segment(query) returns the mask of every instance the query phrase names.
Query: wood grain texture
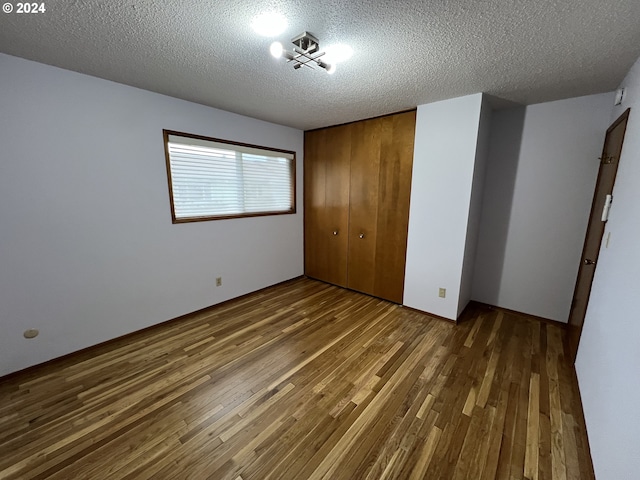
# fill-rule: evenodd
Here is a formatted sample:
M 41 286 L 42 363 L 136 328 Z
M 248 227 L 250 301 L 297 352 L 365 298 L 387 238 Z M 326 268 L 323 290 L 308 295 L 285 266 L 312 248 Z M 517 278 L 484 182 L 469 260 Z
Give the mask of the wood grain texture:
M 328 281 L 324 276 L 326 274 L 323 269 L 323 256 L 328 249 L 327 238 L 321 233 L 326 229 L 324 209 L 325 199 L 326 163 L 314 160 L 322 155 L 322 148 L 326 135 L 324 131 L 316 131 L 314 132 L 305 132 L 304 141 L 304 238 L 305 272 L 308 276 Z M 342 284 L 346 287 L 346 276 Z
M 324 158 L 326 165 L 325 202 L 324 208 L 326 233 L 329 237 L 329 248 L 326 260 L 326 277 L 330 283 L 346 286 L 347 282 L 347 264 L 349 213 L 349 206 L 350 184 L 348 179 L 350 174 L 351 126 L 345 125 L 332 128 L 326 131 L 325 147 L 326 151 Z
M 381 118 L 352 123 L 349 228 L 348 269 L 348 287 L 364 293 L 374 294 L 374 286 L 376 270 L 376 253 L 378 214 L 381 140 L 383 124 L 386 120 Z
M 305 133 L 305 272 L 308 276 L 396 302 L 401 304 L 403 295 L 416 111 L 401 113 Z
M 349 214 L 349 186 L 351 143 L 351 125 L 345 125 L 305 133 L 305 271 L 307 275 L 341 286 L 347 286 L 347 262 Z
M 412 479 L 512 479 L 593 479 L 574 371 L 563 347 L 566 331 L 559 326 L 475 304 L 457 326 L 384 301 L 309 279 L 298 279 L 163 325 L 8 378 L 0 383 L 0 478 L 5 479 Z
M 378 189 L 375 264 L 375 277 L 372 295 L 399 303 L 403 302 L 405 264 L 408 232 L 409 210 L 415 133 L 416 111 L 381 118 L 381 139 Z

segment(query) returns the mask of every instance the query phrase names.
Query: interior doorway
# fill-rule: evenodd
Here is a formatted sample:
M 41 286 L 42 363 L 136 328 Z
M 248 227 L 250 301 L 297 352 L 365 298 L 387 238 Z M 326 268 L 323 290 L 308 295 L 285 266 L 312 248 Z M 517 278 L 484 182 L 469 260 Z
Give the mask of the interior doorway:
M 611 200 L 630 109 L 627 109 L 608 129 L 606 135 L 602 152 L 601 161 L 586 235 L 569 317 L 569 329 L 568 342 L 570 358 L 574 361 L 576 356 L 588 304 L 589 298 L 605 227 L 609 206 L 613 200 Z

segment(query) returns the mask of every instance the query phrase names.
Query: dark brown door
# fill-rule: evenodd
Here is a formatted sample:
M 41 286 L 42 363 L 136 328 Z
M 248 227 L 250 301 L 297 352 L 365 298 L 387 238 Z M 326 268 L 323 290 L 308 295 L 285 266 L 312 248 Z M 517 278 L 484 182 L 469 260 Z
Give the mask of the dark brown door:
M 351 125 L 346 125 L 305 133 L 304 185 L 305 211 L 305 272 L 307 276 L 342 286 L 347 286 L 347 253 L 349 210 L 349 188 L 351 141 Z
M 412 111 L 382 118 L 378 197 L 376 250 L 375 259 L 375 275 L 373 295 L 402 304 L 403 297 L 410 196 L 415 130 L 416 112 Z
M 350 202 L 348 259 L 348 281 L 347 286 L 352 289 L 369 294 L 374 294 L 376 244 L 381 137 L 382 119 L 378 118 L 352 124 L 351 161 Z
M 573 360 L 575 360 L 589 299 L 591 288 L 606 222 L 601 219 L 607 196 L 612 194 L 624 138 L 629 112 L 628 108 L 609 128 L 606 134 L 598 177 L 580 265 L 569 319 L 569 334 L 568 338 L 569 352 Z

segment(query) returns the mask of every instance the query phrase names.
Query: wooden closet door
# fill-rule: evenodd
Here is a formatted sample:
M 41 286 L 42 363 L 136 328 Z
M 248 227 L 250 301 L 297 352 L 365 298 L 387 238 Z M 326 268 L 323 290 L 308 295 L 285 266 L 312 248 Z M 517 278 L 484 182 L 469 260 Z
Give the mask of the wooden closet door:
M 416 112 L 412 111 L 382 118 L 377 211 L 377 230 L 375 261 L 375 277 L 373 291 L 373 295 L 402 304 L 403 298 L 410 197 L 415 131 Z
M 351 144 L 351 125 L 344 125 L 305 133 L 305 170 L 304 174 L 305 200 L 305 272 L 307 276 L 342 286 L 347 286 L 347 257 L 349 204 L 349 179 Z
M 352 124 L 350 197 L 348 263 L 348 287 L 355 290 L 374 295 L 377 222 L 381 135 L 382 119 L 372 119 Z
M 322 131 L 314 131 L 305 133 L 304 140 L 304 240 L 305 262 L 305 274 L 311 277 L 320 278 L 320 269 L 322 264 L 321 253 L 323 249 L 321 244 L 322 240 L 318 234 L 322 229 L 324 221 L 324 214 L 325 192 L 324 188 L 325 178 L 325 163 L 318 161 L 319 146 L 322 142 Z

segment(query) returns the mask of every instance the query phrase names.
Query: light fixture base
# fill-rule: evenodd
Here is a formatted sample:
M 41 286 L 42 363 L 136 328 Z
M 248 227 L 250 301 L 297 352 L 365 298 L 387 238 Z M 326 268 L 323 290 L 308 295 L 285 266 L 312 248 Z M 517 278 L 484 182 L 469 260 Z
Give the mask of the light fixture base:
M 313 53 L 319 50 L 319 40 L 315 36 L 308 32 L 305 31 L 300 34 L 292 39 L 291 42 L 300 49 L 306 53 Z

